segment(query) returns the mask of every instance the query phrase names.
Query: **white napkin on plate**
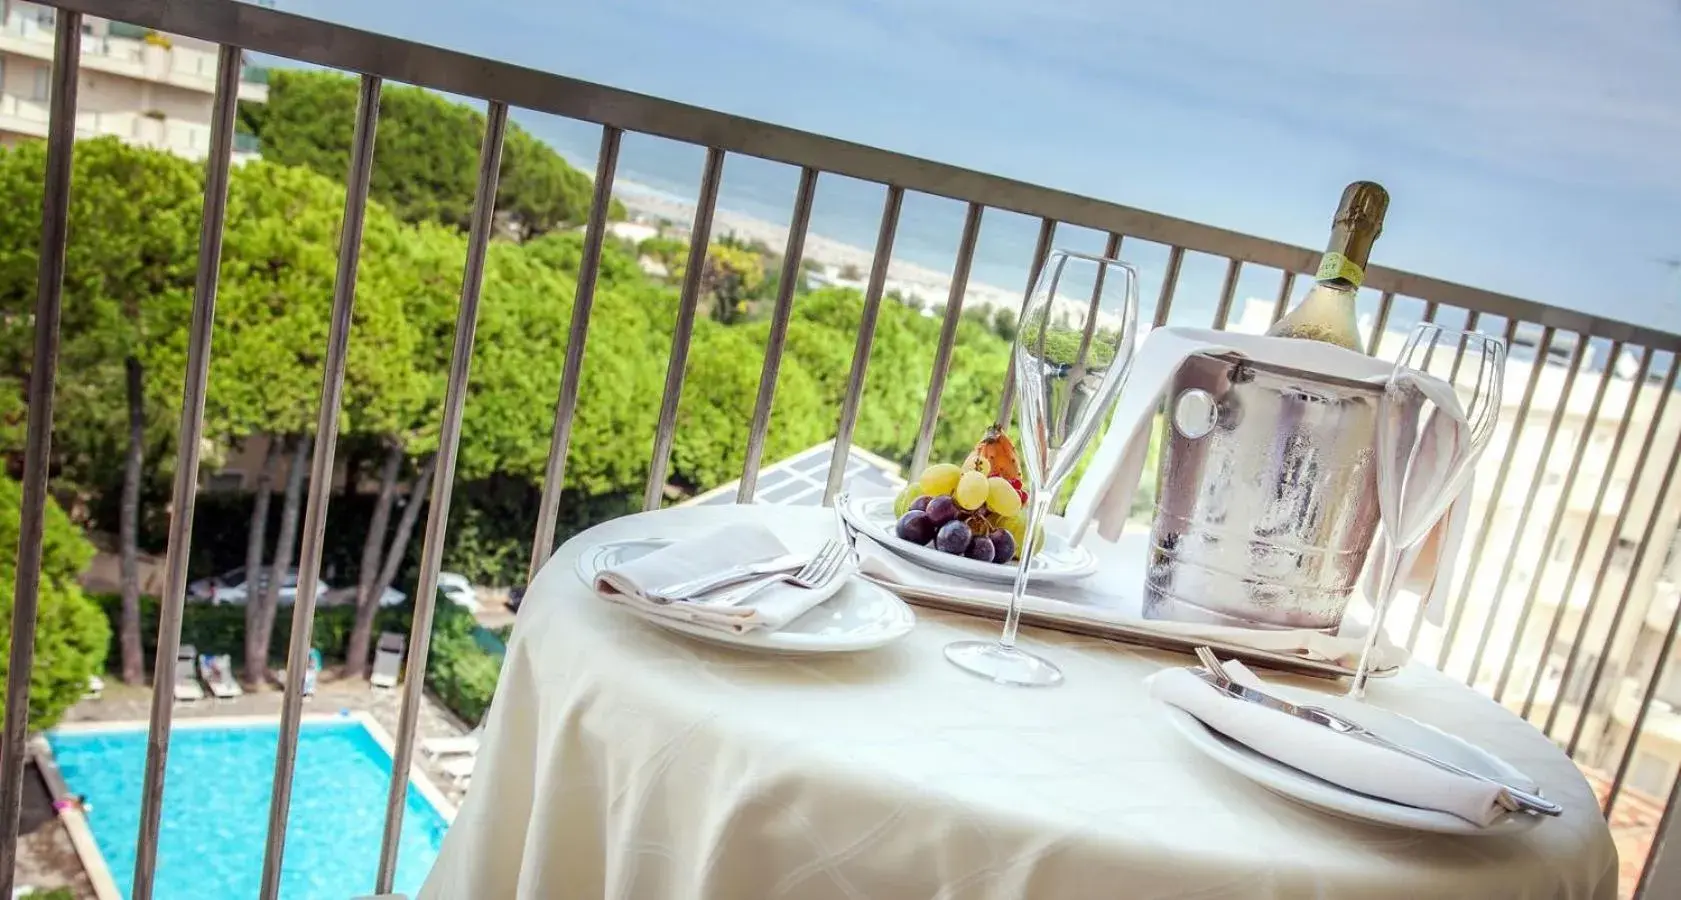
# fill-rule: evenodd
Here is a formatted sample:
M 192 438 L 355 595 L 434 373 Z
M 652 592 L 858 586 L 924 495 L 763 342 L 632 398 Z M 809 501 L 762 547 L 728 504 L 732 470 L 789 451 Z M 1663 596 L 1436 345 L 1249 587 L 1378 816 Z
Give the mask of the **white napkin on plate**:
M 665 602 L 651 600 L 643 593 L 737 565 L 770 559 L 789 552 L 775 534 L 761 524 L 745 523 L 721 528 L 693 538 L 683 540 L 597 574 L 593 587 L 602 598 L 621 604 L 640 616 L 674 619 L 727 632 L 776 631 L 822 602 L 832 591 L 806 589 L 783 583 L 762 589 L 734 606 L 708 606 L 705 600 L 743 587 L 738 583 L 695 598 Z
M 1196 353 L 1236 353 L 1255 360 L 1375 382 L 1386 381 L 1394 364 L 1323 342 L 1295 340 L 1206 329 L 1170 326 L 1149 331 L 1136 353 L 1110 423 L 1082 479 L 1077 485 L 1065 512 L 1077 542 L 1092 524 L 1103 540 L 1116 541 L 1127 519 L 1146 459 L 1153 420 L 1168 385 L 1186 358 Z M 1453 505 L 1438 522 L 1433 533 L 1402 557 L 1401 582 L 1420 584 L 1429 621 L 1439 625 L 1445 613 L 1455 558 L 1468 516 L 1472 490 L 1468 481 Z M 1374 597 L 1385 546 L 1380 534 L 1368 557 L 1365 591 Z M 1432 555 L 1419 552 L 1426 547 L 1436 548 Z
M 1458 775 L 1404 755 L 1249 702 L 1230 697 L 1206 683 L 1186 668 L 1169 668 L 1152 675 L 1147 682 L 1152 697 L 1188 713 L 1212 729 L 1265 756 L 1352 791 L 1409 806 L 1449 813 L 1485 828 L 1507 813 L 1498 801 L 1504 791 L 1493 783 Z M 1240 662 L 1229 660 L 1223 664 L 1229 678 L 1247 686 L 1276 694 Z M 1514 786 L 1533 792 L 1537 787 L 1532 781 L 1513 779 Z
M 1210 624 L 1144 619 L 1141 612 L 1142 570 L 1118 558 L 1104 558 L 1098 573 L 1072 586 L 1030 584 L 1021 609 L 1084 625 L 1115 625 L 1286 654 L 1353 667 L 1357 665 L 1364 637 L 1340 637 L 1309 630 L 1262 630 Z M 989 584 L 928 570 L 859 533 L 856 544 L 859 555 L 859 573 L 892 590 L 899 589 L 911 594 L 925 593 L 978 606 L 1006 609 L 1011 589 L 1005 584 Z M 1384 639 L 1375 650 L 1373 670 L 1381 672 L 1406 664 L 1408 653 Z M 1114 587 L 1120 584 L 1129 585 L 1124 595 L 1098 591 L 1098 586 Z

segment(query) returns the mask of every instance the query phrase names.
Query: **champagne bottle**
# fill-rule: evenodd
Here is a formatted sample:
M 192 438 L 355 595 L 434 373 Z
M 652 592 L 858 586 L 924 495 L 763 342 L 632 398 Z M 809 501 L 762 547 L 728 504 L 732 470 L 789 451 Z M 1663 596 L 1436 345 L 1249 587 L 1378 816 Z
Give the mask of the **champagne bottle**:
M 1356 319 L 1356 297 L 1373 244 L 1380 233 L 1388 202 L 1387 192 L 1379 184 L 1361 181 L 1350 184 L 1344 191 L 1334 220 L 1330 239 L 1316 275 L 1317 283 L 1304 300 L 1268 330 L 1269 336 L 1316 340 L 1363 352 Z

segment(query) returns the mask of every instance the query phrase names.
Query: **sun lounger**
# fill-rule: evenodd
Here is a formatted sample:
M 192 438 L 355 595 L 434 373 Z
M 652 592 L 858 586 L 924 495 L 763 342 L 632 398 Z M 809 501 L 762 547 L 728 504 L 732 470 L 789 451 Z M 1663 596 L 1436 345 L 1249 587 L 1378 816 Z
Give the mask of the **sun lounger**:
M 422 741 L 420 745 L 422 753 L 433 758 L 476 754 L 480 744 L 481 728 L 476 728 L 468 734 L 456 736 L 429 738 Z
M 192 645 L 182 645 L 179 649 L 175 663 L 173 693 L 175 701 L 198 701 L 204 697 L 204 691 L 195 674 L 196 650 Z
M 390 688 L 397 684 L 405 645 L 404 635 L 387 632 L 380 635 L 375 652 L 372 671 L 369 681 L 372 686 Z
M 440 770 L 453 781 L 459 784 L 470 778 L 473 772 L 476 761 L 476 755 L 467 755 L 447 760 L 440 764 Z
M 219 699 L 229 699 L 242 695 L 243 691 L 233 674 L 231 656 L 206 654 L 198 657 L 199 676 L 209 688 L 212 695 Z

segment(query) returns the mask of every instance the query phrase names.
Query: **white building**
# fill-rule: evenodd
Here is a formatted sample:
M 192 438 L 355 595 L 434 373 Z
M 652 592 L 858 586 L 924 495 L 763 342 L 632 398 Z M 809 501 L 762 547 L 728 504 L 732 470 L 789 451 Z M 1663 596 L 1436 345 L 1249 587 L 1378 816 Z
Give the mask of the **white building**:
M 137 145 L 161 149 L 195 160 L 207 155 L 218 57 L 214 45 L 89 16 L 84 18 L 78 96 L 77 137 L 112 135 Z M 47 135 L 55 10 L 22 0 L 0 0 L 0 146 L 26 139 L 41 139 Z M 241 100 L 266 101 L 265 72 L 247 66 L 238 91 Z M 236 137 L 235 160 L 256 156 L 255 145 Z

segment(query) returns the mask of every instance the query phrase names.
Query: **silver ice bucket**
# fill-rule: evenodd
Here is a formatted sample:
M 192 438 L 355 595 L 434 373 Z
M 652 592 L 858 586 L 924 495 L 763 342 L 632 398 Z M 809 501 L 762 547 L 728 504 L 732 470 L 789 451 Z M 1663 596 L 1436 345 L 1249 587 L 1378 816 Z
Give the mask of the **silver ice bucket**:
M 1357 583 L 1379 520 L 1374 453 L 1376 419 L 1382 386 L 1224 355 L 1197 354 L 1187 358 L 1172 381 L 1165 400 L 1169 426 L 1164 430 L 1144 606 L 1145 617 L 1266 628 L 1337 629 Z

